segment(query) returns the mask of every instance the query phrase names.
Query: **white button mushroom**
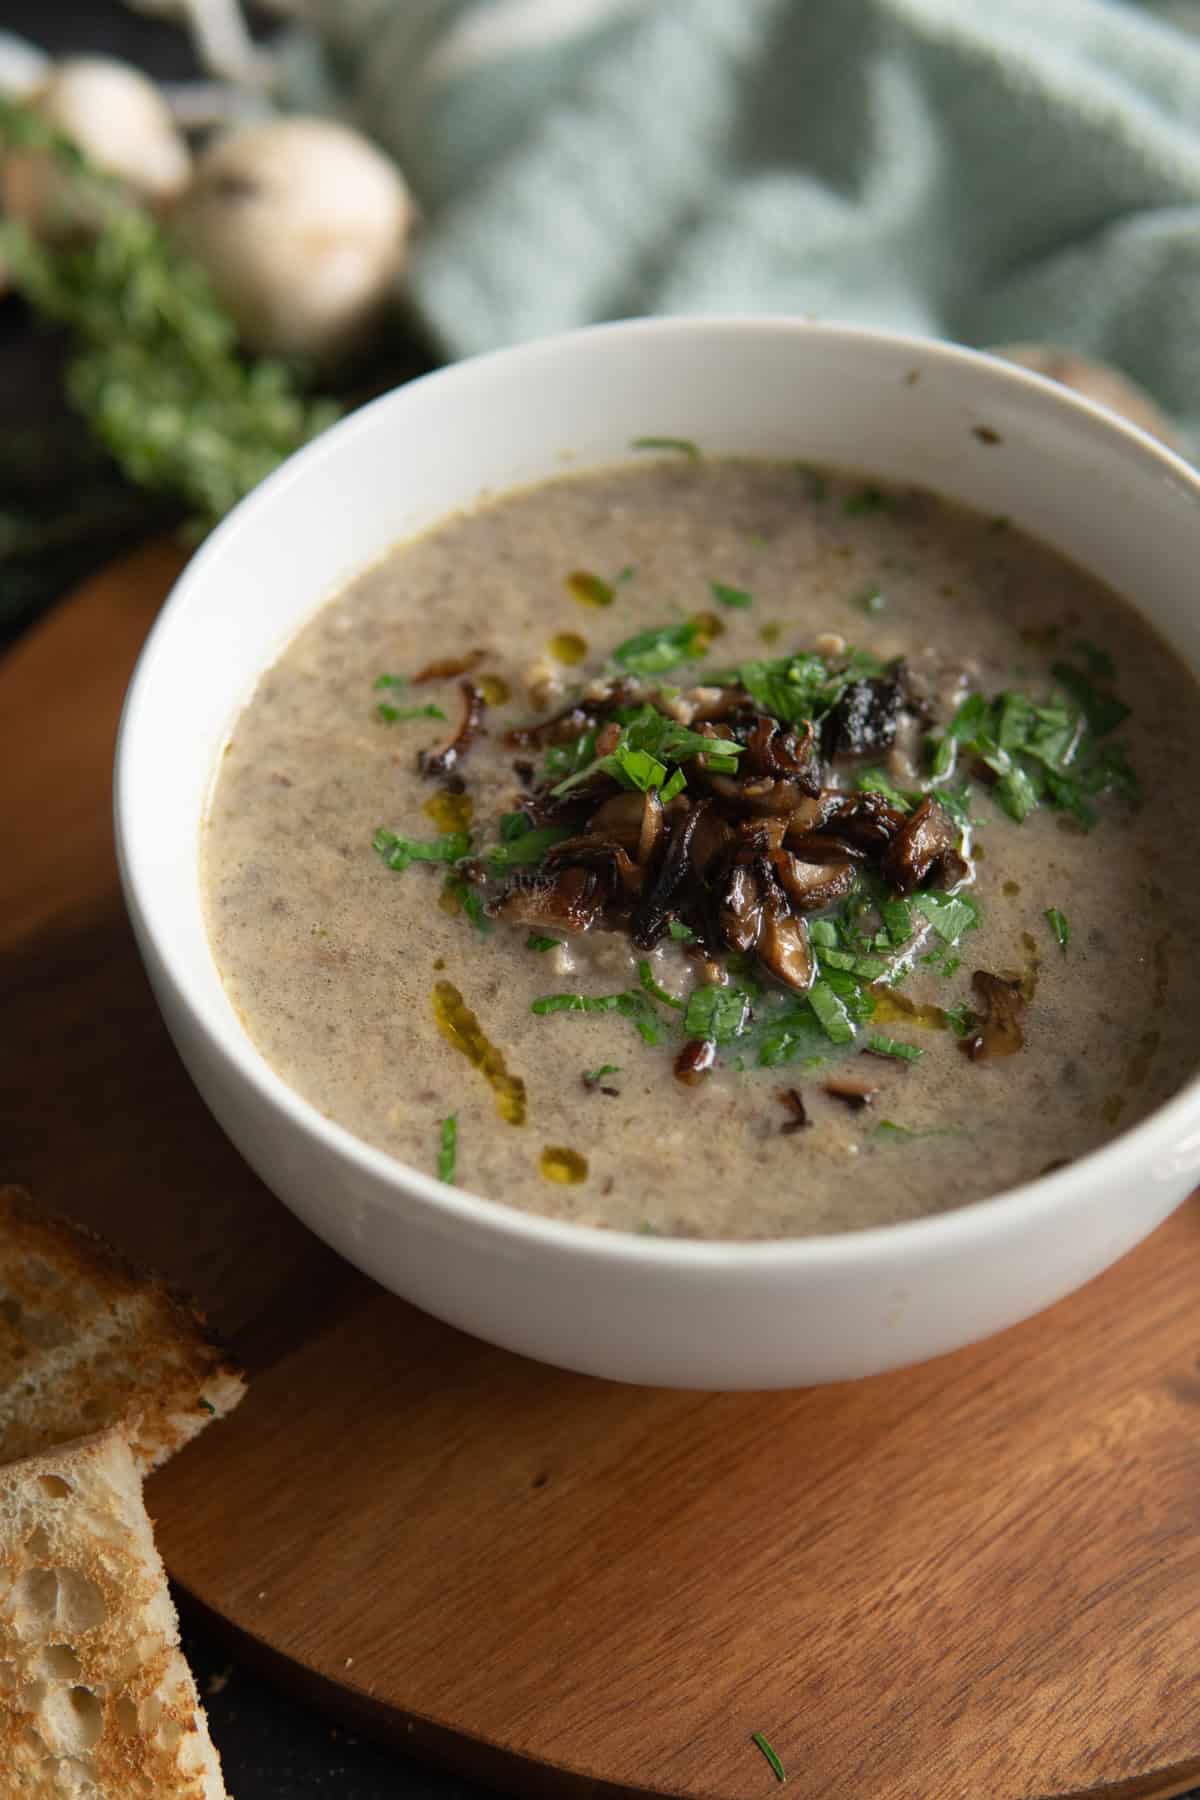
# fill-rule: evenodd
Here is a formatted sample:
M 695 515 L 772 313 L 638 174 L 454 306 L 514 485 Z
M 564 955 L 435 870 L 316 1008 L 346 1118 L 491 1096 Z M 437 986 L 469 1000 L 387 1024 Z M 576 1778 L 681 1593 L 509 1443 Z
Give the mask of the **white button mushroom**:
M 200 158 L 192 184 L 174 216 L 180 240 L 204 267 L 218 295 L 236 321 L 245 344 L 256 350 L 331 359 L 360 342 L 379 315 L 402 271 L 415 210 L 404 181 L 393 164 L 358 133 L 342 125 L 321 119 L 289 118 L 243 128 L 215 142 Z
M 99 57 L 77 57 L 58 63 L 30 101 L 38 114 L 72 141 L 95 166 L 122 181 L 134 195 L 159 207 L 169 202 L 186 186 L 190 172 L 190 154 L 157 87 L 140 71 L 120 61 Z M 3 209 L 38 232 L 53 235 L 57 227 L 79 225 L 77 200 L 69 214 L 71 187 L 49 157 L 37 152 L 18 152 L 6 157 L 2 173 Z

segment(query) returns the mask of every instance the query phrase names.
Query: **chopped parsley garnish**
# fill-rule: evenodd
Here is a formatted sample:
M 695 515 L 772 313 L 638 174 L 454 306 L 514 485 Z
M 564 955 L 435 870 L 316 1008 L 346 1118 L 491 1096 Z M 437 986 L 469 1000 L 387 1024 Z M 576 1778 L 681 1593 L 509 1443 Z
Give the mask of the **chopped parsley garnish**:
M 659 787 L 663 800 L 670 800 L 687 782 L 678 766 L 669 777 L 667 767 L 704 754 L 708 769 L 728 773 L 735 771 L 743 746 L 728 740 L 709 738 L 678 723 L 646 703 L 623 722 L 615 751 L 581 765 L 551 790 L 556 798 L 601 772 L 612 776 L 628 789 L 644 792 Z M 591 749 L 595 749 L 595 733 L 588 733 Z
M 719 603 L 730 609 L 741 610 L 750 608 L 753 603 L 753 597 L 749 592 L 717 581 L 711 581 L 709 585 L 712 596 Z
M 476 888 L 457 875 L 449 874 L 443 884 L 443 896 L 455 902 L 474 927 L 486 936 L 494 930 L 493 922 L 487 915 L 482 898 Z M 454 910 L 451 904 L 445 910 Z
M 745 1031 L 750 1014 L 751 996 L 746 990 L 731 986 L 708 985 L 694 989 L 687 1003 L 683 1027 L 690 1038 L 710 1040 L 719 1045 L 729 1044 Z
M 621 1066 L 606 1063 L 584 1074 L 583 1079 L 586 1084 L 593 1086 L 599 1083 L 604 1077 L 621 1071 Z
M 594 760 L 597 730 L 590 729 L 568 744 L 548 746 L 544 758 L 544 770 L 547 777 L 568 777 L 576 775 Z
M 701 460 L 701 450 L 692 440 L 670 436 L 641 436 L 631 441 L 631 448 L 638 450 L 658 450 L 675 451 L 693 460 Z
M 855 1028 L 846 1005 L 826 975 L 814 982 L 808 993 L 808 1002 L 827 1037 L 836 1044 L 847 1044 L 854 1040 Z
M 1055 937 L 1061 951 L 1065 954 L 1069 943 L 1071 932 L 1069 921 L 1063 912 L 1056 907 L 1050 907 L 1045 911 L 1044 915 Z
M 882 769 L 875 767 L 870 767 L 858 771 L 855 776 L 855 785 L 859 792 L 878 792 L 900 811 L 906 813 L 912 810 L 912 801 L 893 784 Z
M 421 705 L 397 707 L 385 702 L 379 702 L 375 708 L 376 716 L 386 724 L 405 722 L 424 717 L 445 721 L 448 717 L 442 708 L 432 703 Z
M 892 497 L 876 486 L 869 484 L 846 498 L 842 509 L 849 515 L 861 515 L 890 508 L 893 504 Z
M 447 834 L 431 840 L 409 838 L 381 827 L 375 833 L 372 842 L 373 847 L 393 871 L 402 872 L 414 861 L 454 864 L 467 856 L 470 848 L 469 835 L 464 832 Z
M 882 674 L 885 666 L 869 652 L 849 650 L 839 667 L 831 664 L 815 653 L 801 653 L 782 658 L 750 660 L 708 678 L 721 685 L 739 685 L 745 688 L 760 710 L 785 723 L 796 724 L 809 720 L 816 721 L 831 709 L 851 681 Z
M 668 929 L 670 937 L 676 941 L 685 942 L 695 941 L 695 933 L 691 928 L 681 921 L 672 919 L 669 923 Z
M 1096 687 L 1090 679 L 1066 662 L 1055 662 L 1051 668 L 1051 675 L 1071 696 L 1082 712 L 1093 735 L 1100 738 L 1115 729 L 1129 716 L 1130 709 L 1114 695 Z
M 978 903 L 967 894 L 948 895 L 926 890 L 915 897 L 913 903 L 947 945 L 956 945 L 963 933 L 978 926 L 980 915 Z
M 764 1734 L 756 1732 L 751 1735 L 751 1740 L 760 1751 L 768 1763 L 777 1781 L 782 1784 L 786 1781 L 786 1773 L 783 1765 L 778 1755 Z
M 710 635 L 698 622 L 689 620 L 676 624 L 649 628 L 620 644 L 613 653 L 614 659 L 629 672 L 641 675 L 653 675 L 697 659 L 706 653 Z
M 560 947 L 561 940 L 531 932 L 527 938 L 526 943 L 526 948 L 539 952 L 545 952 Z
M 910 903 L 902 898 L 884 898 L 880 903 L 879 909 L 883 924 L 892 947 L 900 947 L 912 937 L 914 928 Z
M 548 827 L 527 828 L 491 847 L 486 853 L 490 866 L 495 869 L 503 869 L 540 863 L 548 849 L 571 835 L 570 827 Z M 525 819 L 524 814 L 505 816 Z
M 558 994 L 543 996 L 531 1003 L 531 1011 L 539 1016 L 560 1012 L 606 1013 L 615 1012 L 629 1019 L 646 1042 L 653 1046 L 661 1042 L 661 1031 L 648 1000 L 639 990 L 607 996 L 587 996 L 579 994 Z
M 457 1145 L 457 1114 L 451 1114 L 442 1122 L 438 1160 L 438 1176 L 444 1182 L 453 1184 L 455 1178 L 455 1172 Z
M 374 682 L 373 686 L 376 691 L 405 688 L 408 684 L 408 677 L 402 674 L 381 673 Z
M 656 1000 L 678 1010 L 684 1010 L 685 1002 L 673 996 L 655 981 L 651 965 L 647 959 L 641 959 L 638 964 L 639 981 L 643 989 Z
M 913 1062 L 920 1058 L 923 1053 L 922 1049 L 880 1033 L 872 1033 L 867 1036 L 864 1047 L 875 1054 L 907 1062 Z

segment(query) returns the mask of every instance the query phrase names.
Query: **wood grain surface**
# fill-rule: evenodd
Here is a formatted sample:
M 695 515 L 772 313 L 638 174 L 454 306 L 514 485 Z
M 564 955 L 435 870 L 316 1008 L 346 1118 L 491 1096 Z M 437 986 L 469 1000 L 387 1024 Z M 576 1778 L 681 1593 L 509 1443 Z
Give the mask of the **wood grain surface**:
M 1200 1778 L 1200 1212 L 1193 1200 L 1118 1267 L 1034 1322 L 917 1370 L 827 1389 L 729 1397 L 627 1388 L 551 1370 L 491 1348 L 419 1314 L 337 1260 L 259 1185 L 208 1117 L 172 1052 L 139 967 L 117 890 L 109 821 L 110 758 L 120 700 L 142 637 L 179 562 L 173 548 L 153 545 L 92 583 L 0 663 L 0 1170 L 194 1290 L 249 1363 L 254 1383 L 243 1407 L 152 1479 L 147 1495 L 170 1571 L 229 1628 L 233 1644 L 345 1716 L 521 1795 L 662 1794 L 735 1800 L 773 1793 L 776 1781 L 750 1734 L 765 1732 L 787 1767 L 789 1793 L 846 1800 L 1012 1800 L 1103 1794 L 1113 1800 L 1176 1794 Z

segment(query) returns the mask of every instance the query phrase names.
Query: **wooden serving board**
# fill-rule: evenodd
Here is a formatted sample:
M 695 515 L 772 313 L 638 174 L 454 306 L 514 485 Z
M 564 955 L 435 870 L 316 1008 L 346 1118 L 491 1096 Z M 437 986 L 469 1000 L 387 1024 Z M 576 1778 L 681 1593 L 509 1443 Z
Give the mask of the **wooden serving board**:
M 825 1389 L 732 1397 L 627 1388 L 543 1368 L 454 1332 L 390 1297 L 329 1253 L 253 1177 L 207 1115 L 175 1058 L 142 976 L 118 894 L 109 827 L 109 766 L 119 702 L 140 642 L 179 562 L 171 547 L 151 546 L 90 584 L 0 664 L 0 1105 L 0 1170 L 193 1289 L 246 1358 L 254 1379 L 246 1403 L 150 1482 L 149 1499 L 169 1568 L 186 1589 L 227 1622 L 237 1648 L 270 1663 L 335 1711 L 515 1793 L 584 1796 L 654 1793 L 736 1800 L 773 1793 L 776 1780 L 750 1734 L 763 1731 L 783 1759 L 793 1795 L 859 1800 L 1031 1800 L 1047 1796 L 1176 1794 L 1200 1779 L 1200 1219 L 1194 1200 L 1119 1266 L 1039 1319 L 967 1351 L 897 1375 Z

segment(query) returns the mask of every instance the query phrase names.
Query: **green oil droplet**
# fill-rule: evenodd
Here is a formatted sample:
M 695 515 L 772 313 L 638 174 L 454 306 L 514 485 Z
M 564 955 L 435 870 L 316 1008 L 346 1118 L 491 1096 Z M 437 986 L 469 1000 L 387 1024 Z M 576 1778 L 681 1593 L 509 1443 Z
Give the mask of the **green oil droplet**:
M 448 1042 L 466 1056 L 492 1086 L 499 1115 L 510 1124 L 519 1125 L 524 1123 L 526 1112 L 526 1092 L 523 1080 L 508 1071 L 503 1055 L 485 1034 L 477 1017 L 465 1002 L 461 992 L 449 981 L 439 980 L 433 988 L 433 1010 L 438 1027 Z
M 760 627 L 759 636 L 764 643 L 771 645 L 777 642 L 782 632 L 782 624 L 778 621 L 769 621 Z
M 572 666 L 581 662 L 587 653 L 587 641 L 576 633 L 564 632 L 556 635 L 550 640 L 548 647 L 550 653 L 556 660 L 565 665 Z
M 511 697 L 511 688 L 503 678 L 493 674 L 484 674 L 479 680 L 478 685 L 488 706 L 499 706 L 507 703 Z
M 572 597 L 581 604 L 597 608 L 610 606 L 615 598 L 613 587 L 592 572 L 576 570 L 567 575 L 565 584 Z
M 540 1167 L 543 1177 L 552 1182 L 565 1185 L 573 1185 L 586 1180 L 588 1167 L 585 1157 L 570 1148 L 559 1146 L 545 1146 L 541 1152 Z
M 876 985 L 868 989 L 875 1003 L 872 1018 L 873 1023 L 903 1022 L 927 1029 L 945 1029 L 947 1023 L 945 1010 L 933 1004 L 919 1004 L 886 986 Z
M 473 812 L 473 803 L 469 795 L 442 789 L 431 796 L 422 806 L 422 812 L 434 822 L 443 832 L 450 833 L 465 831 L 471 823 Z

